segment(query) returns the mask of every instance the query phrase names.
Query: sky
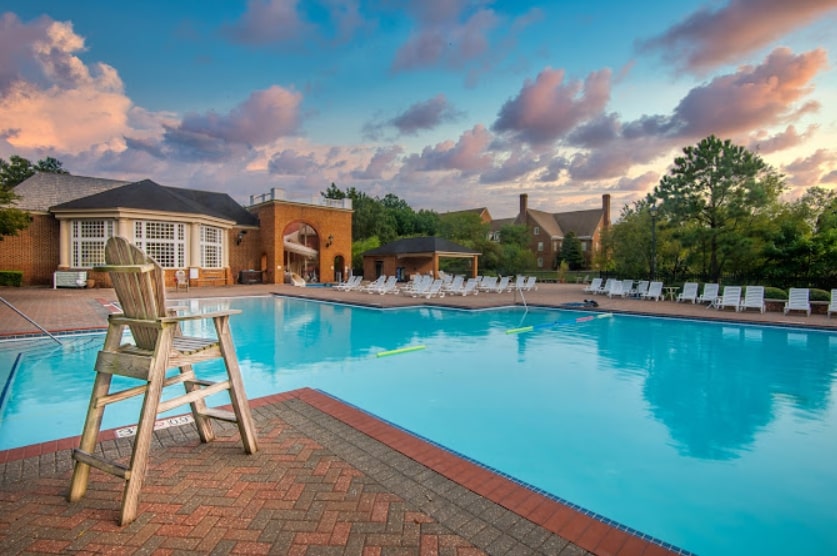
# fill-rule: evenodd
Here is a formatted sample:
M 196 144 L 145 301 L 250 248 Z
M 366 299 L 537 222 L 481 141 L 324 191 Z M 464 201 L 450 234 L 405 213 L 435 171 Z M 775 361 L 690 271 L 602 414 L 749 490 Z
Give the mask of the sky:
M 797 198 L 810 186 L 837 187 L 837 0 L 572 1 L 476 0 L 146 0 L 142 2 L 7 0 L 0 4 L 0 158 L 17 154 L 33 161 L 54 156 L 71 174 L 136 181 L 147 178 L 163 185 L 226 192 L 242 204 L 276 187 L 290 200 L 312 200 L 334 183 L 342 190 L 352 187 L 376 198 L 394 193 L 415 209 L 447 211 L 486 207 L 495 219 L 516 216 L 522 192 L 532 209 L 559 212 L 601 207 L 601 195 L 610 193 L 614 213 L 650 192 L 684 148 L 712 134 L 752 149 L 787 178 L 787 199 Z

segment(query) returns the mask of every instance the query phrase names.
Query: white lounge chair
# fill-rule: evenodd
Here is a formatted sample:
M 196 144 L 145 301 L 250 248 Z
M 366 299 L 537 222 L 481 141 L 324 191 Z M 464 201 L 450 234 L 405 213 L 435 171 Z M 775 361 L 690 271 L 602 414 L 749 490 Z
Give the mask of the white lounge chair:
M 358 291 L 368 291 L 372 290 L 373 291 L 383 286 L 387 279 L 387 276 L 382 274 L 374 281 L 362 286 L 358 287 Z
M 430 288 L 435 281 L 430 276 L 421 276 L 413 282 L 412 287 L 403 289 L 401 293 L 415 297 L 425 296 L 429 292 Z
M 513 286 L 512 287 L 513 290 L 520 290 L 524 289 L 526 281 L 526 277 L 522 275 L 518 275 L 515 280 L 515 282 Z
M 756 309 L 763 313 L 765 312 L 764 291 L 764 286 L 747 286 L 744 299 L 742 300 L 740 310 L 745 311 L 748 309 Z
M 653 300 L 658 301 L 663 298 L 663 294 L 662 290 L 663 286 L 663 282 L 659 281 L 652 281 L 649 285 L 647 292 L 641 297 L 644 299 L 655 299 Z
M 601 286 L 596 290 L 591 293 L 598 294 L 607 294 L 612 286 L 614 279 L 609 278 L 603 283 L 605 284 Z
M 631 297 L 641 298 L 647 293 L 649 286 L 649 281 L 643 280 L 638 282 L 635 289 L 631 293 Z
M 395 293 L 398 291 L 397 284 L 397 277 L 393 275 L 387 277 L 383 284 L 377 285 L 366 289 L 367 293 L 373 294 L 373 293 L 382 295 L 388 293 Z
M 525 291 L 529 291 L 536 290 L 537 288 L 536 283 L 537 277 L 535 276 L 529 276 L 527 279 L 525 284 L 523 288 Z
M 428 298 L 435 297 L 444 297 L 445 293 L 442 288 L 443 288 L 443 280 L 439 279 L 435 279 L 432 283 L 426 293 L 421 296 Z
M 589 293 L 597 293 L 598 289 L 602 286 L 602 278 L 593 278 L 591 282 L 584 289 L 583 287 L 583 291 Z
M 677 302 L 681 302 L 690 301 L 694 304 L 696 302 L 698 294 L 698 283 L 694 282 L 686 282 L 683 287 L 683 292 L 677 296 Z
M 619 280 L 614 280 L 610 282 L 610 287 L 607 293 L 607 297 L 611 298 L 615 296 L 624 297 L 623 281 Z
M 809 299 L 809 288 L 790 288 L 788 301 L 785 303 L 784 310 L 784 314 L 787 315 L 789 311 L 804 311 L 808 317 L 811 313 L 811 307 Z
M 479 281 L 475 278 L 470 278 L 466 283 L 457 290 L 451 290 L 449 293 L 453 295 L 459 295 L 466 296 L 471 294 L 476 295 L 480 292 L 477 288 Z
M 634 281 L 631 279 L 622 280 L 623 297 L 627 297 L 633 293 L 634 289 Z
M 716 302 L 716 309 L 720 310 L 729 307 L 734 308 L 736 312 L 740 311 L 741 305 L 741 286 L 724 286 L 723 295 Z
M 498 293 L 502 293 L 507 291 L 511 291 L 510 282 L 511 279 L 509 275 L 504 277 L 501 277 L 496 287 L 492 292 Z
M 712 305 L 716 304 L 718 297 L 719 288 L 719 284 L 715 283 L 704 283 L 703 293 L 697 298 L 697 303 L 708 303 Z
M 491 292 L 496 290 L 498 278 L 495 276 L 485 276 L 482 281 L 479 287 L 480 290 L 486 292 Z
M 362 275 L 356 275 L 351 277 L 346 281 L 338 284 L 334 286 L 334 289 L 340 291 L 351 291 L 358 288 L 360 286 L 362 279 Z
M 443 278 L 443 284 L 442 289 L 446 292 L 450 293 L 463 288 L 464 284 L 464 276 L 460 275 L 455 275 L 451 281 L 445 281 Z
M 831 296 L 829 305 L 827 309 L 827 318 L 831 318 L 831 312 L 837 312 L 837 289 L 831 289 Z

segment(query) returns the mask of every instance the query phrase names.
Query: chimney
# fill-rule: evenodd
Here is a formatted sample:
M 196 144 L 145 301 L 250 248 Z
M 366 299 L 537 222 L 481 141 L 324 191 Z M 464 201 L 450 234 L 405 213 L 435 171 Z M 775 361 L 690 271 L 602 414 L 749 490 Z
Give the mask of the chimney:
M 603 223 L 603 227 L 608 228 L 611 224 L 611 198 L 610 194 L 603 194 L 602 197 Z
M 525 224 L 528 219 L 528 194 L 520 194 L 520 200 L 519 219 L 521 224 Z

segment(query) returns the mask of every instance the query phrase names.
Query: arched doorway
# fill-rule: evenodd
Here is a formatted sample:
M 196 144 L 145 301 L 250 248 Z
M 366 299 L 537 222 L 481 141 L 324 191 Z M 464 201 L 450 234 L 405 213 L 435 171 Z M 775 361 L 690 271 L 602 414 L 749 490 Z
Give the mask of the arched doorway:
M 295 221 L 288 224 L 282 232 L 284 259 L 283 263 L 286 275 L 286 281 L 294 282 L 301 279 L 307 283 L 319 281 L 320 272 L 319 265 L 319 236 L 313 227 L 302 221 Z

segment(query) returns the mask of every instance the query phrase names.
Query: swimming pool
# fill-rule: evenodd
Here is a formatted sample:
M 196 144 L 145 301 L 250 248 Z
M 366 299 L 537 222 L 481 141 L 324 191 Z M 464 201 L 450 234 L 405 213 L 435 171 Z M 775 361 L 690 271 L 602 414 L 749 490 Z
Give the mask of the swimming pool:
M 209 310 L 231 305 L 245 311 L 231 321 L 249 397 L 309 386 L 318 388 L 427 438 L 554 495 L 683 548 L 703 554 L 837 553 L 837 523 L 831 494 L 837 486 L 837 411 L 834 406 L 837 335 L 828 332 L 628 316 L 577 321 L 584 312 L 515 308 L 477 312 L 426 308 L 378 310 L 282 298 L 193 301 L 193 309 Z M 38 341 L 18 364 L 0 424 L 0 448 L 79 434 L 92 382 L 92 365 L 103 336 L 81 337 L 68 347 Z M 106 428 L 135 422 L 138 407 L 110 413 L 106 412 Z M 11 365 L 19 350 L 4 346 L 0 355 L 0 374 Z M 376 352 L 421 344 L 425 350 L 378 358 Z M 533 331 L 507 335 L 510 329 L 533 326 Z

